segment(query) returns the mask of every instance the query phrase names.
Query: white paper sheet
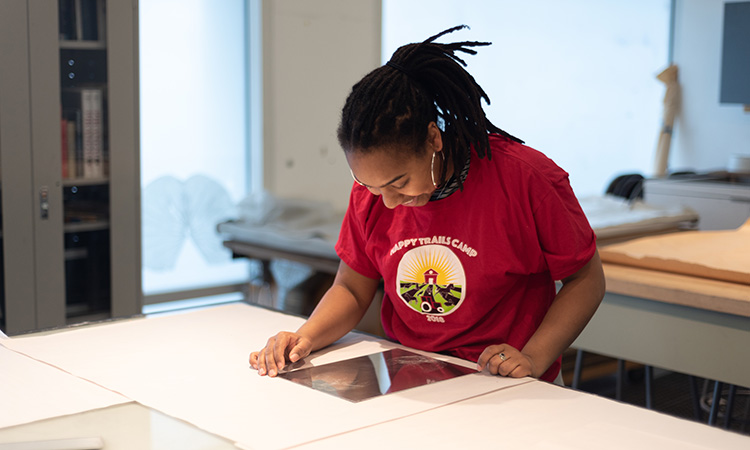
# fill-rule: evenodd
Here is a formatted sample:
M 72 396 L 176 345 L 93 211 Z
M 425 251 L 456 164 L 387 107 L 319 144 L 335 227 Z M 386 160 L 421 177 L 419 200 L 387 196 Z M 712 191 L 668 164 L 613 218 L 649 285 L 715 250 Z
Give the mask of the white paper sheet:
M 435 408 L 480 394 L 530 382 L 530 379 L 510 379 L 482 374 L 474 374 L 397 393 L 354 404 L 279 378 L 260 377 L 248 364 L 249 353 L 262 347 L 270 336 L 281 330 L 294 330 L 302 323 L 302 319 L 243 304 L 234 304 L 196 312 L 66 331 L 49 336 L 13 338 L 6 345 L 121 393 L 139 402 L 241 444 L 245 448 L 284 448 Z M 396 346 L 385 341 L 362 335 L 350 334 L 341 342 L 310 359 L 308 363 L 319 364 L 378 352 Z M 470 368 L 474 364 L 453 358 L 438 357 Z
M 426 412 L 302 445 L 298 450 L 365 449 L 418 448 L 434 450 L 475 449 L 496 448 L 546 450 L 613 449 L 703 450 L 710 449 L 750 449 L 750 438 L 737 434 L 600 397 L 538 381 L 533 381 L 507 390 L 479 396 Z
M 92 449 L 117 450 L 238 450 L 233 443 L 225 439 L 198 429 L 190 424 L 134 402 L 124 404 L 43 420 L 17 426 L 0 429 L 0 450 L 79 450 Z
M 631 202 L 625 199 L 611 195 L 582 197 L 578 200 L 591 226 L 594 230 L 598 239 L 602 239 L 648 233 L 656 233 L 663 230 L 674 229 L 698 220 L 698 214 L 689 208 L 682 206 L 667 206 L 647 204 L 639 200 Z
M 128 400 L 120 395 L 68 374 L 59 369 L 17 353 L 0 345 L 0 428 L 12 426 L 63 415 L 71 414 L 127 402 Z M 0 341 L 6 344 L 10 339 Z

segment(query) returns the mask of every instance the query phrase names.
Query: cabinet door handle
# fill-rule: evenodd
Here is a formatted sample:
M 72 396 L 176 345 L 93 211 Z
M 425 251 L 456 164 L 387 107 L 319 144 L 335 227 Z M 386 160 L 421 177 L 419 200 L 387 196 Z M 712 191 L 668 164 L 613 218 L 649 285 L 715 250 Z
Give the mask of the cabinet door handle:
M 47 186 L 42 186 L 39 191 L 40 201 L 40 218 L 43 220 L 47 220 L 49 215 L 49 190 Z

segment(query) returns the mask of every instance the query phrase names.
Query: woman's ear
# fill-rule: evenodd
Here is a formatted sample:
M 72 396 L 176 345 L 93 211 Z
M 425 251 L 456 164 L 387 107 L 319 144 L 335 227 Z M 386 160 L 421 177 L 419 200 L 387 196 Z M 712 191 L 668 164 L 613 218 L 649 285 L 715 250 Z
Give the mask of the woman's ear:
M 443 147 L 442 140 L 442 134 L 435 121 L 428 123 L 427 142 L 428 149 L 436 152 L 442 151 Z

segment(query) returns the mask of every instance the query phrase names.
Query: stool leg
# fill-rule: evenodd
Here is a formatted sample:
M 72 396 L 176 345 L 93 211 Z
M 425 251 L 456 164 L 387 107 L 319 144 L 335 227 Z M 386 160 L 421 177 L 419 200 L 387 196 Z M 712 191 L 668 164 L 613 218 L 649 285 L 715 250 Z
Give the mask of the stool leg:
M 653 397 L 652 393 L 653 373 L 653 367 L 649 365 L 645 365 L 645 385 L 646 407 L 648 409 L 653 409 L 652 399 Z
M 696 421 L 702 421 L 702 410 L 700 404 L 700 396 L 697 385 L 697 380 L 695 376 L 689 375 L 688 377 L 690 390 L 694 413 L 694 417 Z
M 574 374 L 572 384 L 572 389 L 579 389 L 582 368 L 584 352 L 582 350 L 578 349 L 576 353 L 576 356 L 574 368 Z
M 616 392 L 615 396 L 618 401 L 622 399 L 622 394 L 624 381 L 625 369 L 625 361 L 621 359 L 618 359 L 617 362 L 616 387 Z
M 723 389 L 723 383 L 718 381 L 715 382 L 713 398 L 711 407 L 708 421 L 708 425 L 715 425 L 718 414 L 718 410 L 721 397 L 721 393 Z
M 725 415 L 725 419 L 724 428 L 729 429 L 732 416 L 732 411 L 733 407 L 734 399 L 736 392 L 737 386 L 731 383 L 729 390 Z

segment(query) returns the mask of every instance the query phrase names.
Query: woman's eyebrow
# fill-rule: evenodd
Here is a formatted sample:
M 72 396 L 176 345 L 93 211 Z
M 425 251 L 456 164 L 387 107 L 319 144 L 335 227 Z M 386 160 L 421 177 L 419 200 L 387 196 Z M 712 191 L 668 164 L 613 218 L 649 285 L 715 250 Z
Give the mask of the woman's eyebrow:
M 383 188 L 393 183 L 406 176 L 406 174 L 405 173 L 395 177 L 391 180 L 384 184 L 376 188 L 379 189 Z M 367 185 L 363 183 L 362 183 L 365 187 L 369 187 L 371 188 L 372 186 Z

